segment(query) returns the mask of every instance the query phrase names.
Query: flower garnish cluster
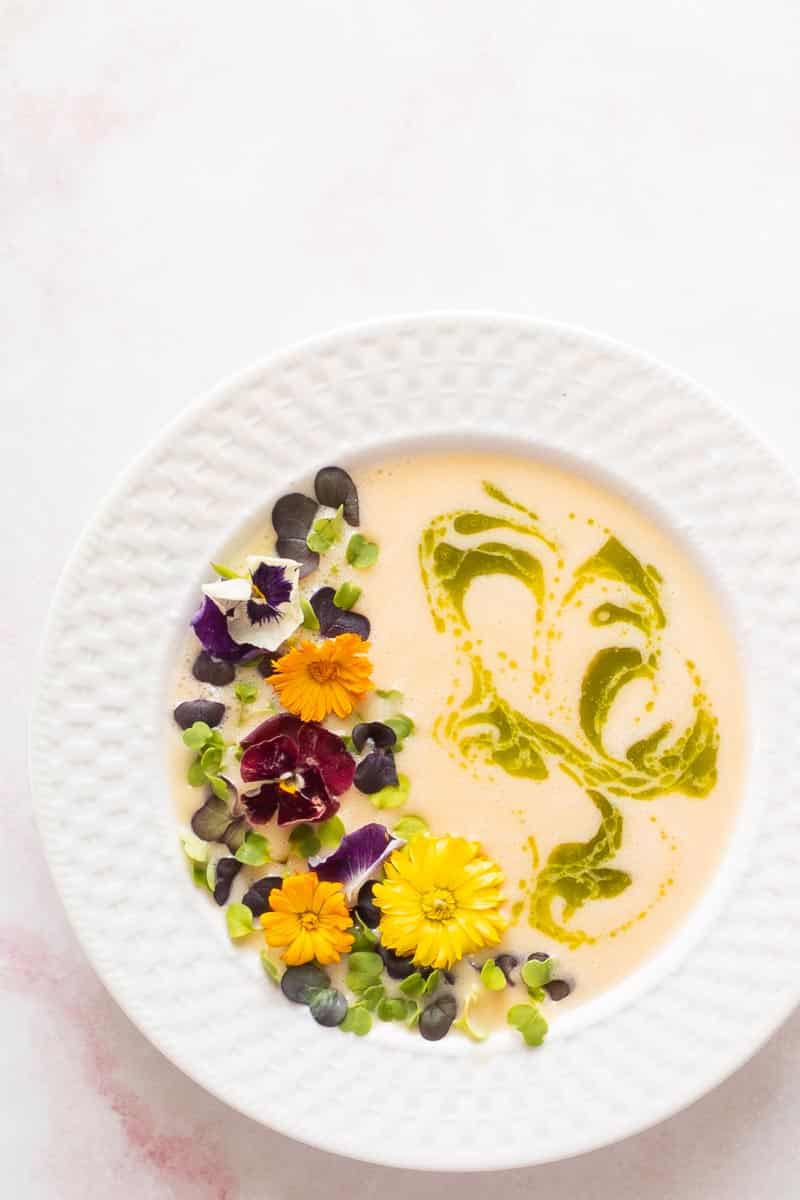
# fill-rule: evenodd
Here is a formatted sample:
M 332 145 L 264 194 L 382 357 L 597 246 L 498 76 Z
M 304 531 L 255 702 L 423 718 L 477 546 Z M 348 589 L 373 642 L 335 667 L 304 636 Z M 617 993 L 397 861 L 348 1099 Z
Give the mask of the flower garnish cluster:
M 351 476 L 339 467 L 325 467 L 316 474 L 313 497 L 296 491 L 280 498 L 272 510 L 276 554 L 248 556 L 237 570 L 213 563 L 217 580 L 204 586 L 201 606 L 190 622 L 201 647 L 191 672 L 205 692 L 176 706 L 174 715 L 189 753 L 188 783 L 207 790 L 182 840 L 193 878 L 224 908 L 230 938 L 245 941 L 261 934 L 263 969 L 291 1002 L 307 1006 L 317 1023 L 363 1036 L 376 1020 L 404 1022 L 432 1042 L 454 1029 L 477 1041 L 485 1036 L 477 1016 L 483 999 L 509 988 L 521 988 L 525 1001 L 508 1007 L 507 1019 L 528 1045 L 540 1045 L 548 1026 L 539 1008 L 544 999 L 564 999 L 571 985 L 554 977 L 554 961 L 545 953 L 487 956 L 507 931 L 502 871 L 476 844 L 458 836 L 433 836 L 422 816 L 398 813 L 392 827 L 372 820 L 348 831 L 339 811 L 348 792 L 363 794 L 379 812 L 405 808 L 411 793 L 411 779 L 398 769 L 397 758 L 416 729 L 397 691 L 376 691 L 369 654 L 370 621 L 355 608 L 363 592 L 357 577 L 379 561 L 379 544 L 360 531 L 359 495 Z M 275 852 L 269 834 L 281 829 L 286 851 Z M 329 581 L 315 588 L 312 582 L 323 561 Z M 328 969 L 340 963 L 344 977 L 334 984 Z

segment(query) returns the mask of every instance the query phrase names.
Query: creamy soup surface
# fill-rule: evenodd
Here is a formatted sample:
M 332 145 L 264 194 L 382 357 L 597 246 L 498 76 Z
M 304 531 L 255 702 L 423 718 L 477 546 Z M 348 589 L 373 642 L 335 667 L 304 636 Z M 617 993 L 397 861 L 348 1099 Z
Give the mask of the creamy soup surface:
M 476 839 L 504 871 L 510 928 L 495 952 L 550 952 L 573 989 L 560 1003 L 547 1006 L 547 1020 L 615 985 L 662 946 L 701 896 L 720 861 L 740 800 L 747 752 L 743 687 L 734 641 L 721 607 L 693 561 L 661 526 L 614 491 L 549 461 L 484 452 L 432 452 L 391 458 L 351 472 L 359 490 L 362 531 L 380 544 L 380 560 L 367 570 L 354 571 L 336 546 L 302 584 L 305 593 L 352 578 L 363 590 L 357 608 L 371 619 L 371 656 L 377 688 L 402 693 L 402 709 L 416 724 L 397 757 L 398 770 L 411 782 L 403 809 L 378 814 L 368 797 L 351 788 L 342 798 L 340 814 L 348 831 L 375 819 L 391 825 L 406 813 L 424 817 L 432 832 Z M 250 710 L 231 701 L 231 689 L 197 683 L 190 670 L 199 647 L 191 632 L 182 651 L 174 699 L 222 698 L 229 707 L 220 731 L 232 743 L 239 740 L 275 695 L 254 668 L 238 668 L 237 678 L 255 681 L 263 694 Z M 234 570 L 252 553 L 275 553 L 268 515 L 228 547 L 221 559 Z M 198 805 L 198 792 L 185 782 L 189 756 L 176 729 L 171 749 L 179 819 L 186 823 Z M 520 997 L 520 986 L 480 996 L 475 1020 L 493 1026 Z M 358 708 L 361 720 L 385 718 L 397 703 L 374 695 Z M 287 835 L 273 824 L 265 829 L 277 854 L 285 853 Z M 459 965 L 456 988 L 462 992 L 476 981 L 471 965 Z M 234 900 L 262 870 L 243 872 L 234 885 Z M 354 723 L 330 720 L 330 727 L 346 732 Z

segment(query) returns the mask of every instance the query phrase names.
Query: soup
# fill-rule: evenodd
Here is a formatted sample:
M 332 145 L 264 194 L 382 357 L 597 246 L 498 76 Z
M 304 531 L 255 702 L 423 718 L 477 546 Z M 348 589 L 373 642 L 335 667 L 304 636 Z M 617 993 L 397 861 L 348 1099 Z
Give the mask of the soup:
M 319 560 L 299 584 L 307 621 L 280 647 L 197 680 L 197 636 L 187 638 L 176 680 L 177 701 L 213 700 L 226 707 L 215 729 L 225 746 L 236 746 L 257 723 L 281 712 L 290 690 L 273 687 L 285 647 L 325 641 L 307 601 L 322 593 L 334 641 L 341 613 L 368 617 L 372 687 L 356 695 L 352 713 L 324 717 L 354 759 L 371 758 L 338 799 L 336 815 L 348 833 L 377 823 L 427 854 L 432 839 L 466 839 L 503 873 L 500 920 L 473 943 L 427 994 L 436 939 L 457 890 L 430 888 L 424 914 L 434 949 L 416 953 L 399 890 L 390 978 L 375 976 L 378 1016 L 413 1023 L 442 996 L 452 996 L 437 1018 L 479 1038 L 510 1015 L 527 1042 L 537 1044 L 542 1024 L 624 979 L 664 943 L 702 895 L 720 861 L 737 810 L 745 765 L 745 706 L 735 644 L 719 602 L 690 556 L 652 517 L 611 489 L 553 462 L 502 454 L 464 451 L 399 455 L 353 472 L 360 531 L 332 506 L 309 504 L 310 532 L 291 545 L 318 547 Z M 315 819 L 279 825 L 273 816 L 262 824 L 244 819 L 238 834 L 267 837 L 272 864 L 242 865 L 232 885 L 233 905 L 256 876 L 301 875 L 334 848 L 338 831 Z M 247 576 L 247 566 L 275 555 L 275 531 L 264 522 L 246 532 L 223 556 L 226 573 Z M 176 735 L 173 757 L 180 820 L 188 824 L 202 797 L 185 779 L 196 752 Z M 388 856 L 372 872 L 390 879 L 374 889 L 382 930 L 391 931 L 393 859 Z M 345 955 L 324 972 L 345 996 L 351 1025 L 369 988 L 347 988 Z M 383 946 L 369 943 L 368 925 L 352 953 L 366 955 L 372 971 Z M 239 792 L 248 790 L 237 772 L 239 748 L 219 771 Z M 209 852 L 211 883 L 219 857 L 234 858 L 229 847 Z M 393 745 L 381 747 L 379 726 L 394 733 Z M 360 748 L 353 741 L 355 726 L 369 729 Z M 332 846 L 315 846 L 319 825 Z M 385 785 L 362 792 L 358 780 Z

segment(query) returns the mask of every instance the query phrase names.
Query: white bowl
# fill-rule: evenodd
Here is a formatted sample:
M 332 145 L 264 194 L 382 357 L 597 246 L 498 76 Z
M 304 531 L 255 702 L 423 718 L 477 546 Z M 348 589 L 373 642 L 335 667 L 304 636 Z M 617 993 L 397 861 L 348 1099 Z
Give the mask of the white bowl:
M 31 732 L 32 778 L 43 841 L 67 910 L 94 966 L 120 1004 L 150 1039 L 191 1077 L 240 1111 L 308 1144 L 371 1161 L 413 1168 L 486 1169 L 541 1163 L 589 1150 L 637 1132 L 697 1099 L 747 1059 L 787 1015 L 800 997 L 800 779 L 795 748 L 800 719 L 800 544 L 794 531 L 800 497 L 781 465 L 723 409 L 687 380 L 631 351 L 582 332 L 514 317 L 437 315 L 375 323 L 304 344 L 243 372 L 191 407 L 125 475 L 76 548 L 57 590 L 46 637 Z M 265 985 L 257 959 L 229 944 L 222 921 L 190 886 L 178 846 L 163 749 L 170 705 L 165 680 L 207 564 L 234 531 L 315 467 L 379 449 L 409 436 L 509 441 L 538 453 L 567 455 L 650 504 L 694 547 L 729 602 L 745 665 L 752 738 L 747 792 L 724 862 L 701 903 L 665 949 L 621 985 L 556 1022 L 544 1047 L 532 1053 L 502 1034 L 479 1047 L 456 1037 L 432 1044 L 385 1025 L 363 1040 L 320 1029 Z

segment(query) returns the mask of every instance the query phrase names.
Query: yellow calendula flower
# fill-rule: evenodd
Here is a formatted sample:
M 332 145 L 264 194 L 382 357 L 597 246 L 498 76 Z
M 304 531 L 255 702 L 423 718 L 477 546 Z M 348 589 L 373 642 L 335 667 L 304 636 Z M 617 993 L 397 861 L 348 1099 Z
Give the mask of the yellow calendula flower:
M 374 885 L 374 902 L 381 911 L 380 929 L 382 943 L 402 956 L 413 956 L 414 964 L 448 969 L 467 954 L 498 943 L 509 922 L 501 915 L 503 874 L 497 864 L 482 854 L 478 844 L 459 837 L 434 837 L 420 834 L 411 838 L 406 846 L 394 852 L 385 865 L 385 880 Z
M 268 679 L 276 689 L 285 708 L 305 721 L 323 721 L 331 712 L 340 718 L 348 717 L 358 702 L 374 686 L 371 677 L 372 664 L 365 654 L 370 645 L 356 634 L 346 633 L 317 643 L 306 641 L 277 660 L 274 673 Z
M 322 965 L 338 962 L 343 954 L 351 949 L 354 939 L 348 931 L 352 925 L 352 918 L 348 910 L 341 883 L 319 881 L 315 871 L 285 877 L 281 888 L 271 891 L 269 901 L 272 911 L 263 914 L 260 919 L 268 946 L 284 948 L 281 958 L 290 966 L 297 966 L 315 960 Z

